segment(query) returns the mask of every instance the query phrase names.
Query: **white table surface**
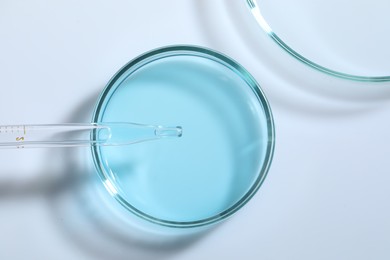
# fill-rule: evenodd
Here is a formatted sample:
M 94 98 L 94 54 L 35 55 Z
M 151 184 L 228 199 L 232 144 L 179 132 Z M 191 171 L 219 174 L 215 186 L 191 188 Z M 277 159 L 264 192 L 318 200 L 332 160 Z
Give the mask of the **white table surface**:
M 132 232 L 117 205 L 104 204 L 105 193 L 101 190 L 100 196 L 91 197 L 95 189 L 91 181 L 85 181 L 83 175 L 94 172 L 88 149 L 0 150 L 0 259 L 126 259 L 149 260 L 153 259 L 186 260 L 211 259 L 317 260 L 370 259 L 381 260 L 390 259 L 390 158 L 390 84 L 359 83 L 333 78 L 315 71 L 290 57 L 257 28 L 243 1 L 213 0 L 187 0 L 149 1 L 1 0 L 0 5 L 0 124 L 88 122 L 98 95 L 112 75 L 129 60 L 153 48 L 176 44 L 191 44 L 205 46 L 229 55 L 248 69 L 264 89 L 273 110 L 276 126 L 276 148 L 273 164 L 266 180 L 256 196 L 241 210 L 227 221 L 198 235 L 181 237 L 172 234 L 168 237 Z

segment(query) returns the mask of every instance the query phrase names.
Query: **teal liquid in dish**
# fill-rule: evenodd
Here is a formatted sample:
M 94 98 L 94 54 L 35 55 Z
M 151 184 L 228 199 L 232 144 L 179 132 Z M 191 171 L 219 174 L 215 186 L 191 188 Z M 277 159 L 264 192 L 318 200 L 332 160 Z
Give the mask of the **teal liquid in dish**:
M 165 57 L 146 64 L 114 83 L 113 91 L 99 117 L 100 122 L 132 122 L 168 126 L 181 126 L 184 134 L 179 138 L 166 138 L 125 146 L 99 148 L 99 159 L 110 182 L 111 190 L 118 194 L 137 212 L 155 219 L 174 222 L 190 222 L 215 217 L 233 206 L 241 200 L 259 180 L 268 147 L 269 130 L 267 126 L 267 117 L 257 95 L 236 72 L 218 62 L 202 57 L 181 55 Z

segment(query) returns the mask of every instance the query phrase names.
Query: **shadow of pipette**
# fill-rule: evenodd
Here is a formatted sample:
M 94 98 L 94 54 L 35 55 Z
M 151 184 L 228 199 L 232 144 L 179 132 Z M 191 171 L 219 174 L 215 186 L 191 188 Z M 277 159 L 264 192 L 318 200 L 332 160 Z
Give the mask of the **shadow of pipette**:
M 2 174 L 0 181 L 0 200 L 28 200 L 38 197 L 46 200 L 51 211 L 53 219 L 60 231 L 70 244 L 86 255 L 95 259 L 111 259 L 115 260 L 130 259 L 148 260 L 153 259 L 163 259 L 189 247 L 212 230 L 212 228 L 184 229 L 176 229 L 159 226 L 140 219 L 127 211 L 109 195 L 96 173 L 93 163 L 90 148 L 70 148 L 58 149 L 54 148 L 42 150 L 45 158 L 44 166 L 39 173 L 20 177 L 21 174 Z M 97 93 L 78 106 L 64 123 L 89 122 L 98 96 Z M 27 150 L 21 151 L 13 150 L 9 157 L 24 151 L 24 156 L 37 152 L 37 150 Z

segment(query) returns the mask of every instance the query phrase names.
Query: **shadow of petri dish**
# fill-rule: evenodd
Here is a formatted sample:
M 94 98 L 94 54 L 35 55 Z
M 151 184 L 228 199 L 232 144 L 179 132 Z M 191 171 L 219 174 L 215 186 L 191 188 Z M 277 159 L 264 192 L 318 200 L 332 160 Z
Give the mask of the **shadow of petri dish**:
M 93 156 L 97 170 L 107 190 L 126 210 L 146 220 L 163 226 L 176 227 L 198 227 L 218 222 L 227 218 L 247 203 L 260 187 L 265 178 L 272 160 L 274 145 L 274 125 L 270 107 L 259 85 L 249 73 L 236 62 L 222 54 L 209 49 L 193 46 L 170 46 L 151 51 L 136 58 L 127 64 L 112 78 L 99 98 L 93 117 L 93 122 L 125 122 L 154 123 L 165 125 L 180 125 L 183 129 L 183 137 L 172 139 L 168 138 L 126 146 L 110 147 L 92 147 Z
M 390 81 L 390 48 L 390 38 L 387 32 L 390 22 L 388 11 L 390 7 L 390 2 L 385 0 L 364 1 L 338 0 L 322 1 L 298 0 L 299 1 L 242 0 L 247 2 L 248 9 L 264 32 L 268 34 L 274 42 L 293 57 L 319 71 L 337 77 L 356 81 L 371 82 L 383 82 Z
M 176 229 L 155 225 L 127 212 L 119 203 L 112 203 L 113 199 L 100 182 L 100 178 L 94 173 L 93 164 L 85 163 L 90 161 L 90 153 L 83 149 L 75 150 L 61 150 L 68 159 L 74 158 L 78 163 L 67 168 L 67 178 L 71 172 L 73 177 L 73 184 L 64 189 L 53 189 L 52 193 L 48 194 L 48 198 L 61 230 L 68 239 L 68 243 L 78 248 L 83 252 L 95 257 L 95 259 L 164 259 L 181 251 L 192 245 L 214 229 Z

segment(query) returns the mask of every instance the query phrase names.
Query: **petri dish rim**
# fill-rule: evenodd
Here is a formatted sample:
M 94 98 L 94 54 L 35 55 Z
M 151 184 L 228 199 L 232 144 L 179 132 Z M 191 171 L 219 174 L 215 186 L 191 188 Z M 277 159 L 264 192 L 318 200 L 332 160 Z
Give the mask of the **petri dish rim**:
M 225 219 L 233 214 L 246 204 L 255 194 L 262 184 L 268 173 L 273 158 L 275 142 L 275 127 L 271 109 L 268 101 L 259 85 L 246 69 L 230 58 L 216 51 L 202 47 L 190 45 L 175 45 L 158 48 L 145 53 L 135 58 L 122 67 L 110 80 L 100 95 L 93 114 L 92 122 L 97 123 L 104 114 L 106 105 L 110 100 L 113 91 L 120 86 L 117 82 L 124 74 L 130 71 L 129 76 L 142 67 L 149 63 L 163 58 L 180 55 L 195 56 L 206 58 L 219 63 L 227 67 L 242 78 L 257 96 L 258 101 L 262 107 L 267 121 L 267 147 L 263 163 L 255 181 L 248 191 L 233 205 L 216 215 L 208 218 L 185 222 L 166 220 L 152 216 L 141 211 L 129 203 L 119 192 L 115 192 L 115 185 L 110 179 L 100 158 L 100 147 L 92 145 L 91 150 L 96 170 L 107 191 L 126 209 L 132 213 L 145 220 L 164 226 L 179 228 L 186 228 L 203 226 L 218 222 Z M 96 139 L 96 132 L 91 135 L 91 139 Z M 113 89 L 116 84 L 117 87 Z
M 364 76 L 346 73 L 341 71 L 334 70 L 330 68 L 321 65 L 307 58 L 293 49 L 283 40 L 277 35 L 269 25 L 265 18 L 262 14 L 259 5 L 256 0 L 244 0 L 257 23 L 268 36 L 278 45 L 289 54 L 296 59 L 304 64 L 308 65 L 316 70 L 329 75 L 339 78 L 356 81 L 365 82 L 386 82 L 390 81 L 390 75 L 376 76 Z

